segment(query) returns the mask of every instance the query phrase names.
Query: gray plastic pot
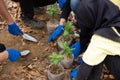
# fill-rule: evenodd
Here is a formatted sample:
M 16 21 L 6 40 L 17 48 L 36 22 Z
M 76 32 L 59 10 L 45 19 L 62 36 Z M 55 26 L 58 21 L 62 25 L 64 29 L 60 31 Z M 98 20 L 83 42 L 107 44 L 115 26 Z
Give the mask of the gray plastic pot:
M 47 30 L 49 34 L 50 34 L 55 30 L 58 25 L 58 21 L 56 19 L 54 22 L 50 21 L 47 22 Z
M 60 62 L 62 66 L 66 69 L 67 69 L 71 68 L 73 63 L 74 58 L 73 54 L 71 58 L 72 59 L 66 60 L 68 59 L 64 59 Z
M 51 70 L 47 70 L 48 78 L 50 80 L 63 80 L 64 76 L 64 69 L 62 65 L 60 63 L 59 66 L 60 67 L 62 68 L 62 72 L 59 74 L 54 74 L 49 71 Z M 50 68 L 53 64 L 52 64 L 48 67 Z

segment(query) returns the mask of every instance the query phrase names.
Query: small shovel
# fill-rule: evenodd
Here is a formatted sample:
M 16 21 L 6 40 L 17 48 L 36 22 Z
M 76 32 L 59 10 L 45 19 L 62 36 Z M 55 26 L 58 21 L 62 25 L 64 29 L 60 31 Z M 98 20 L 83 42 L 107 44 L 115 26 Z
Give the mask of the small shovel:
M 22 51 L 21 52 L 21 56 L 25 56 L 29 54 L 30 52 L 30 50 L 24 50 Z
M 23 39 L 25 39 L 33 42 L 37 42 L 37 40 L 33 37 L 27 34 L 22 31 L 20 31 L 20 35 L 22 35 Z
M 38 42 L 36 41 L 38 40 L 33 37 L 25 33 L 23 33 L 22 36 L 24 39 L 34 42 Z

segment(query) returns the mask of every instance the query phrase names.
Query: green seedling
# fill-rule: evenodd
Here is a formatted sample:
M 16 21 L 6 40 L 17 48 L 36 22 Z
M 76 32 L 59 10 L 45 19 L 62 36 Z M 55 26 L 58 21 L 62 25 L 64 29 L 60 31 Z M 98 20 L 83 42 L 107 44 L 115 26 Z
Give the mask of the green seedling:
M 65 23 L 64 24 L 64 31 L 62 36 L 65 38 L 69 36 L 71 34 L 73 34 L 73 32 L 71 32 L 72 27 L 72 23 L 71 22 L 67 22 Z
M 56 2 L 55 4 L 51 5 L 52 6 L 48 8 L 47 13 L 48 14 L 51 16 L 52 20 L 55 20 L 56 14 L 57 16 L 57 9 L 58 7 Z
M 50 56 L 51 59 L 50 62 L 57 66 L 58 66 L 60 61 L 63 60 L 63 56 L 60 54 L 55 53 L 57 52 L 52 52 L 52 54 Z
M 60 54 L 65 55 L 68 57 L 71 57 L 72 56 L 72 52 L 73 48 L 72 50 L 67 43 L 68 42 L 64 42 L 64 43 L 59 44 L 59 47 L 63 49 L 62 53 Z

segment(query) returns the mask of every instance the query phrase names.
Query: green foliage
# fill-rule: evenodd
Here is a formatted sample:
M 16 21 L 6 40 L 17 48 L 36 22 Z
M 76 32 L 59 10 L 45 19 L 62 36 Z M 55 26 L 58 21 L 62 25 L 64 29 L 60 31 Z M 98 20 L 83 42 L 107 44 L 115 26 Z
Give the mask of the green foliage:
M 63 49 L 62 54 L 62 55 L 66 55 L 67 57 L 71 57 L 72 56 L 72 52 L 73 48 L 72 50 L 67 43 L 68 42 L 64 42 L 64 43 L 59 44 L 59 47 Z
M 73 33 L 71 31 L 72 27 L 72 23 L 71 22 L 67 22 L 65 23 L 64 24 L 64 31 L 62 36 L 65 38 L 65 37 L 70 36 L 68 35 Z
M 56 2 L 55 4 L 51 5 L 51 7 L 47 10 L 47 14 L 49 14 L 52 18 L 54 21 L 56 14 L 57 16 L 57 9 L 58 7 Z
M 52 52 L 52 54 L 50 56 L 51 59 L 50 62 L 56 65 L 60 64 L 59 63 L 63 58 L 63 56 L 59 54 L 55 53 L 57 52 Z

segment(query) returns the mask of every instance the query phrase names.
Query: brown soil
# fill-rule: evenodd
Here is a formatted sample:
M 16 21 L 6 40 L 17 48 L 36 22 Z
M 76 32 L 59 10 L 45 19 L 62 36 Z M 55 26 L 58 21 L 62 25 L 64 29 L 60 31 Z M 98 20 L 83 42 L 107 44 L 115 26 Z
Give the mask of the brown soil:
M 13 8 L 9 9 L 13 12 L 11 12 L 12 16 L 17 19 L 15 19 L 17 23 L 21 28 L 24 32 L 36 38 L 38 41 L 37 43 L 31 42 L 23 39 L 22 36 L 18 36 L 16 37 L 8 33 L 7 26 L 6 26 L 4 21 L 0 17 L 0 38 L 1 36 L 0 41 L 1 43 L 6 44 L 4 45 L 8 48 L 13 48 L 22 51 L 28 49 L 26 50 L 30 50 L 30 54 L 28 56 L 24 57 L 22 57 L 17 61 L 13 63 L 8 60 L 6 60 L 0 63 L 0 80 L 47 80 L 46 75 L 45 77 L 44 71 L 49 64 L 49 60 L 48 56 L 54 51 L 55 52 L 57 52 L 56 47 L 56 43 L 50 42 L 52 43 L 48 43 L 47 40 L 47 39 L 49 35 L 47 32 L 47 28 L 45 27 L 42 29 L 36 30 L 32 29 L 29 27 L 25 26 L 22 24 L 18 14 L 21 14 L 18 12 L 18 8 L 11 7 Z M 47 19 L 46 14 L 42 14 L 34 16 L 41 20 L 47 21 Z M 17 13 L 17 15 L 15 16 L 13 15 Z
M 44 29 L 39 30 L 35 30 L 31 29 L 28 27 L 22 27 L 22 30 L 26 33 L 36 38 L 39 41 L 36 43 L 32 42 L 24 40 L 23 40 L 22 36 L 15 37 L 8 33 L 7 29 L 5 28 L 6 29 L 1 29 L 0 31 L 0 35 L 1 37 L 0 42 L 5 44 L 7 48 L 12 48 L 22 51 L 22 50 L 26 50 L 26 49 L 30 50 L 30 54 L 28 56 L 20 58 L 19 60 L 13 63 L 11 63 L 11 62 L 7 60 L 1 63 L 2 69 L 0 73 L 0 77 L 4 80 L 13 80 L 11 79 L 18 80 L 22 80 L 20 79 L 28 80 L 27 76 L 25 75 L 29 75 L 31 80 L 32 79 L 37 80 L 35 77 L 36 75 L 41 78 L 41 80 L 44 80 L 45 79 L 44 73 L 43 72 L 48 65 L 49 64 L 48 57 L 52 52 L 53 51 L 57 52 L 56 51 L 56 45 L 53 43 L 49 43 L 47 42 L 48 34 L 46 30 L 46 26 Z M 20 67 L 20 72 L 19 70 Z M 44 79 L 42 79 L 43 77 Z
M 63 58 L 64 56 L 64 60 L 70 60 L 74 58 L 72 56 L 68 56 L 64 55 Z
M 59 73 L 63 72 L 62 67 L 55 65 L 53 65 L 49 68 L 51 73 L 54 74 L 61 74 Z

